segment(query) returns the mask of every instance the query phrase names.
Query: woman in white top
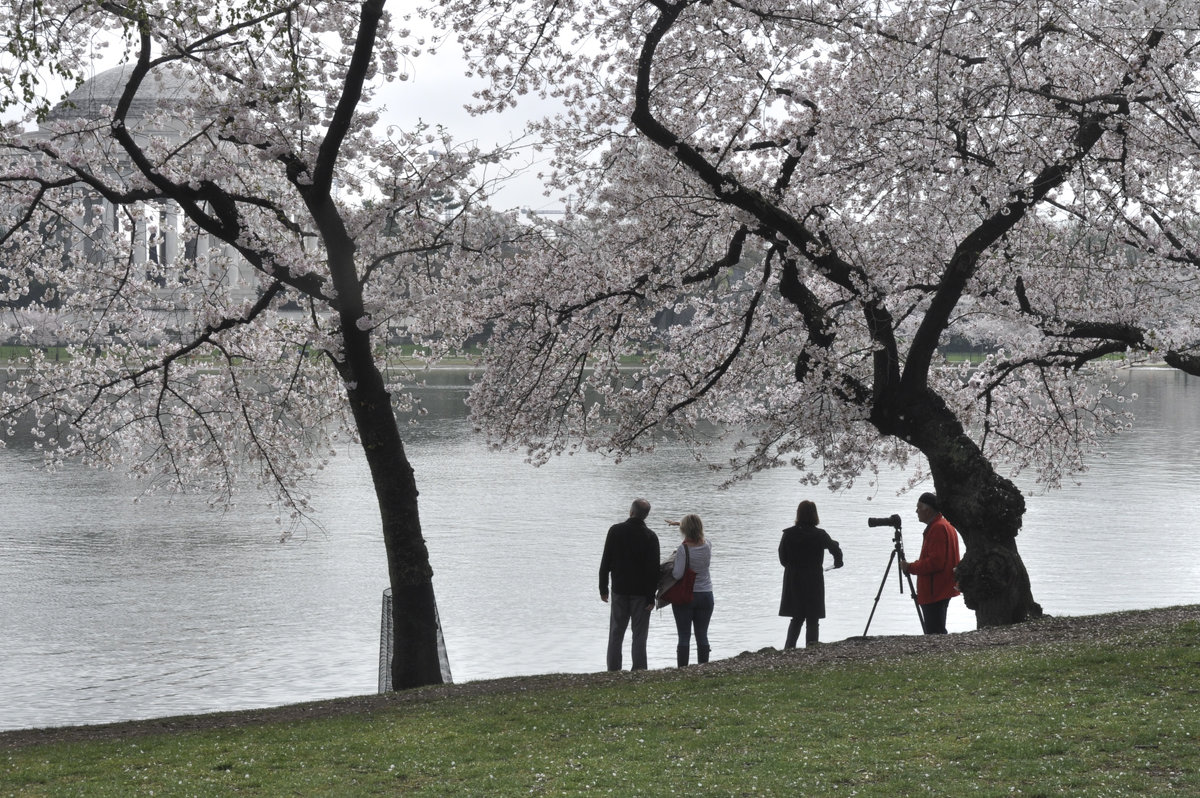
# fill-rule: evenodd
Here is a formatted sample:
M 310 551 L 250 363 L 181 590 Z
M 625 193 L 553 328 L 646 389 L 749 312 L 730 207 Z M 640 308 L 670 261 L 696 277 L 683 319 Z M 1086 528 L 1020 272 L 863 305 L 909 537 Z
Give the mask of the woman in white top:
M 688 566 L 696 573 L 692 602 L 688 604 L 671 604 L 678 632 L 677 659 L 679 667 L 687 666 L 689 660 L 690 640 L 693 628 L 696 640 L 697 663 L 703 664 L 709 661 L 710 647 L 708 637 L 708 630 L 714 607 L 713 591 L 710 573 L 711 545 L 704 537 L 701 519 L 696 514 L 688 514 L 682 518 L 679 524 L 683 539 L 675 554 L 672 574 L 675 579 L 680 579 Z

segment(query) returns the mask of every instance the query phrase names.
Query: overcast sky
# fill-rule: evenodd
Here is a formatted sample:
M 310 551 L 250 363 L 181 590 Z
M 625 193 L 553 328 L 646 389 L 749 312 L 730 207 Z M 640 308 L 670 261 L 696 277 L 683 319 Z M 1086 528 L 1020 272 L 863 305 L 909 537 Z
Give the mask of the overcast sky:
M 481 148 L 507 143 L 519 136 L 526 122 L 552 112 L 553 106 L 535 97 L 522 98 L 517 108 L 498 116 L 472 117 L 463 107 L 482 84 L 467 79 L 459 50 L 449 45 L 441 47 L 436 56 L 423 55 L 407 63 L 409 79 L 388 84 L 377 94 L 377 102 L 386 108 L 383 121 L 410 129 L 419 119 L 431 125 L 443 125 L 457 142 L 477 142 Z M 559 210 L 564 206 L 557 199 L 542 197 L 543 187 L 535 175 L 539 168 L 545 168 L 546 154 L 536 155 L 527 146 L 523 151 L 524 176 L 514 180 L 493 198 L 492 206 L 503 209 L 518 207 L 534 210 Z M 541 163 L 529 163 L 535 157 L 541 158 Z M 523 163 L 515 160 L 514 167 Z

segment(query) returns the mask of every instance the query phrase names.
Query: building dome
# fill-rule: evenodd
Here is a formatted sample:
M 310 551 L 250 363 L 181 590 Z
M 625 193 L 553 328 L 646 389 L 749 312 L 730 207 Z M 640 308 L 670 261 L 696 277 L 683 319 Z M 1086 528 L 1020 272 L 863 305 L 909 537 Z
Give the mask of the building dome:
M 108 116 L 101 111 L 106 106 L 115 107 L 134 68 L 132 64 L 125 64 L 102 72 L 79 86 L 52 109 L 48 116 L 48 121 L 89 119 L 94 120 Z M 130 120 L 141 119 L 156 110 L 185 107 L 192 104 L 197 94 L 194 81 L 180 74 L 177 70 L 159 68 L 152 70 L 144 80 L 127 114 Z

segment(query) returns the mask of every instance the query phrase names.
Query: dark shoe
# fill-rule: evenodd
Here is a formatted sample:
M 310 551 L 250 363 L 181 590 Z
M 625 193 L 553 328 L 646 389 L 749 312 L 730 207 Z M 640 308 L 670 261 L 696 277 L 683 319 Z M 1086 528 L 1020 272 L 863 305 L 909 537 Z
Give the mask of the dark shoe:
M 697 648 L 697 664 L 703 664 L 708 663 L 709 661 L 710 648 Z

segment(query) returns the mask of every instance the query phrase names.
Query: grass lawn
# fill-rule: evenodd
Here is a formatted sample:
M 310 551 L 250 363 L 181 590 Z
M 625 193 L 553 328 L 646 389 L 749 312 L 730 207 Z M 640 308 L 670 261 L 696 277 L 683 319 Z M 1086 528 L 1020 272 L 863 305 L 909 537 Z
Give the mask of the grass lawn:
M 1200 608 L 1191 608 L 1183 620 L 1145 625 L 1096 623 L 1094 632 L 1070 639 L 1017 641 L 964 649 L 952 643 L 892 654 L 886 645 L 838 643 L 807 652 L 766 653 L 690 669 L 530 680 L 499 680 L 485 690 L 466 685 L 344 702 L 322 702 L 311 719 L 298 711 L 276 721 L 231 713 L 212 728 L 156 733 L 118 726 L 89 740 L 33 741 L 0 733 L 0 795 L 25 796 L 552 796 L 579 795 L 645 796 L 1200 796 Z

